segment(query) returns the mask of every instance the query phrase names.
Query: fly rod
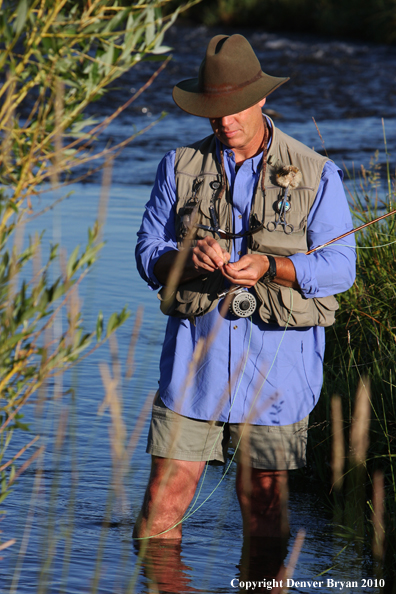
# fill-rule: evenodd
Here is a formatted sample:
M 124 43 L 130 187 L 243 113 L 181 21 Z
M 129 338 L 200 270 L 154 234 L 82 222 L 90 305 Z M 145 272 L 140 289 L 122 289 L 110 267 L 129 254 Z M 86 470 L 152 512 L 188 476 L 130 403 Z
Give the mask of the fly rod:
M 358 227 L 351 230 L 329 241 L 306 252 L 306 255 L 310 255 L 312 253 L 348 236 L 359 231 L 368 226 L 386 218 L 391 215 L 396 214 L 396 209 L 390 212 L 383 215 Z

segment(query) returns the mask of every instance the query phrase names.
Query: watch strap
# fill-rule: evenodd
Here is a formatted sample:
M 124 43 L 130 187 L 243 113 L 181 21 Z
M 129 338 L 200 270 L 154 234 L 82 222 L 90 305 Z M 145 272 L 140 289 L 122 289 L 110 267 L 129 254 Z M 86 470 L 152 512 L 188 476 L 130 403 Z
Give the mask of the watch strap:
M 268 269 L 261 278 L 260 280 L 266 283 L 272 282 L 276 276 L 277 272 L 277 270 L 276 261 L 274 257 L 270 255 L 267 256 L 267 257 L 269 261 L 269 267 Z

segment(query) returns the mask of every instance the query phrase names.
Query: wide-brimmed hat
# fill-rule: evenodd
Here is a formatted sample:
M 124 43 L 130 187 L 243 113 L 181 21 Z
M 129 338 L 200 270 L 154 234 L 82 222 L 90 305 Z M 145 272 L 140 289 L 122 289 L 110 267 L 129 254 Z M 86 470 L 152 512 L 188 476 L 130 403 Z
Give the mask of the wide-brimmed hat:
M 263 72 L 260 63 L 247 39 L 240 35 L 236 34 L 231 36 L 218 35 L 212 38 L 208 45 L 206 56 L 202 62 L 200 68 L 198 78 L 183 80 L 174 87 L 173 94 L 173 99 L 180 108 L 189 113 L 198 116 L 211 118 L 222 117 L 240 112 L 256 104 L 271 93 L 290 78 L 286 77 L 273 77 Z

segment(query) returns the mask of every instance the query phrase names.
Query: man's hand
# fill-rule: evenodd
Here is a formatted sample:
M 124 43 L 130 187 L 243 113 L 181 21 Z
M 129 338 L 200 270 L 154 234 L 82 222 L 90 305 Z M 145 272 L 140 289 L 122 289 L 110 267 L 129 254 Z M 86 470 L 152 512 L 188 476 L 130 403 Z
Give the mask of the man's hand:
M 208 271 L 212 272 L 218 269 L 222 269 L 223 265 L 230 260 L 230 254 L 223 250 L 215 239 L 211 237 L 207 237 L 198 241 L 196 246 L 190 249 L 177 282 L 182 283 L 187 282 L 207 273 Z M 159 282 L 163 285 L 167 285 L 169 276 L 171 272 L 177 265 L 178 257 L 180 263 L 180 253 L 176 250 L 172 250 L 161 256 L 154 267 L 154 273 Z
M 203 239 L 198 240 L 196 246 L 192 250 L 192 261 L 195 268 L 203 273 L 204 271 L 208 271 L 212 272 L 218 269 L 222 269 L 224 265 L 228 263 L 230 258 L 230 254 L 221 248 L 218 242 L 213 238 L 208 236 Z
M 223 274 L 232 284 L 241 285 L 247 287 L 253 287 L 260 279 L 269 268 L 269 263 L 268 259 L 265 255 L 255 254 L 249 254 L 241 257 L 240 261 L 224 265 L 221 269 Z M 289 287 L 298 289 L 299 287 L 296 278 L 295 270 L 292 261 L 284 257 L 276 257 L 277 270 L 277 274 L 274 280 L 278 284 Z
M 222 270 L 224 276 L 233 284 L 239 284 L 246 287 L 253 287 L 266 271 L 269 265 L 267 257 L 255 254 L 243 255 L 239 261 L 225 265 Z

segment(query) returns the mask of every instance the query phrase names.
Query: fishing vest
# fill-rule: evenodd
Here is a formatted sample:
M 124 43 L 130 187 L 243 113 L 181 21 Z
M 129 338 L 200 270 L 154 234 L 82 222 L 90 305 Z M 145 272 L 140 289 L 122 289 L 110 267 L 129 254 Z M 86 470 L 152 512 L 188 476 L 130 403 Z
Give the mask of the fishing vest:
M 264 223 L 263 229 L 248 238 L 248 253 L 286 257 L 299 252 L 304 253 L 308 251 L 307 238 L 307 219 L 318 190 L 324 165 L 327 159 L 281 131 L 272 124 L 272 141 L 268 152 L 265 176 L 265 200 L 261 190 L 261 174 L 253 197 L 249 223 Z M 208 230 L 196 228 L 191 232 L 192 224 L 202 224 L 212 228 L 214 223 L 210 210 L 214 208 L 219 227 L 226 231 L 232 231 L 232 200 L 227 180 L 222 180 L 221 167 L 217 160 L 215 136 L 211 135 L 195 144 L 177 149 L 175 160 L 176 206 L 175 227 L 179 250 L 183 250 L 187 244 L 182 242 L 188 237 L 188 248 L 206 236 L 213 236 L 223 249 L 231 253 L 231 239 L 220 239 L 217 234 Z M 328 326 L 333 325 L 338 304 L 334 296 L 307 299 L 297 290 L 281 286 L 276 283 L 259 281 L 254 287 L 259 303 L 259 315 L 264 322 L 277 324 L 284 327 Z M 158 296 L 161 301 L 161 310 L 168 315 L 192 319 L 205 314 L 215 308 L 219 300 L 217 296 L 224 288 L 224 278 L 219 270 L 180 285 L 170 298 L 164 301 L 165 288 L 161 289 Z M 277 184 L 276 175 L 286 165 L 294 165 L 302 172 L 302 180 L 298 187 L 289 191 L 288 200 L 292 206 L 287 213 L 287 222 L 295 227 L 292 233 L 286 235 L 281 224 L 273 231 L 267 230 L 267 224 L 277 219 L 276 203 L 283 198 L 284 189 Z M 226 190 L 221 194 L 221 181 L 226 182 Z

